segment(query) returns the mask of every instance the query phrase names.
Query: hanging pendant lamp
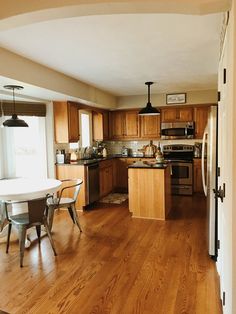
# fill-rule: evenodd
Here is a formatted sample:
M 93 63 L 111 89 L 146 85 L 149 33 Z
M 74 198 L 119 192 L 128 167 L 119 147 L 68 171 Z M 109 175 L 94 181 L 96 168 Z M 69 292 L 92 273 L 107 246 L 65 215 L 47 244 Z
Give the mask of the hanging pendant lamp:
M 152 82 L 145 82 L 145 83 L 148 87 L 148 101 L 146 107 L 142 109 L 139 111 L 139 115 L 160 115 L 160 110 L 156 108 L 152 107 L 150 100 L 150 86 L 154 83 Z
M 13 91 L 13 113 L 11 118 L 3 122 L 3 126 L 6 127 L 28 127 L 28 124 L 23 120 L 18 118 L 17 114 L 15 112 L 15 90 L 20 90 L 24 88 L 22 86 L 14 85 L 5 85 L 4 88 Z

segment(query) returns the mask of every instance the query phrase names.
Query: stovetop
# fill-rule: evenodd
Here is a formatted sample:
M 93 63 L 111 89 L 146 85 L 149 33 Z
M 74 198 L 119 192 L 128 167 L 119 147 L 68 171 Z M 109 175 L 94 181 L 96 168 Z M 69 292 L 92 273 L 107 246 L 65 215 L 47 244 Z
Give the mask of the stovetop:
M 194 156 L 194 146 L 192 145 L 176 144 L 172 144 L 174 145 L 164 145 L 163 148 L 163 153 L 165 160 L 174 161 L 184 162 L 187 161 L 192 161 Z

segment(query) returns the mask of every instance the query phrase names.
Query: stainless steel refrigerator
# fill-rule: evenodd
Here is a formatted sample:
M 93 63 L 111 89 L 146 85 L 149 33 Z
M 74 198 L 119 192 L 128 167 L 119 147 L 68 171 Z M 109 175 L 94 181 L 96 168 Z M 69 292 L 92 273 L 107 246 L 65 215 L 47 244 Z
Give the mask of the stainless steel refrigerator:
M 217 106 L 211 106 L 209 112 L 208 119 L 208 123 L 205 130 L 203 137 L 202 150 L 202 176 L 203 186 L 204 192 L 207 198 L 207 223 L 208 245 L 208 250 L 209 254 L 213 259 L 217 260 L 217 199 L 215 196 L 214 190 L 217 190 L 217 165 L 218 147 L 217 143 L 218 139 L 217 131 L 218 127 L 218 110 Z

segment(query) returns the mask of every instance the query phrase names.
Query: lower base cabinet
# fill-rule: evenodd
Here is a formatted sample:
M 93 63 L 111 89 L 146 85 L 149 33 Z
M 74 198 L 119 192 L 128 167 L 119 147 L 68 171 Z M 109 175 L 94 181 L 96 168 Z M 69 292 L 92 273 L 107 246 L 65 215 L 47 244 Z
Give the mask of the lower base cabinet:
M 57 165 L 56 168 L 56 176 L 58 180 L 64 180 L 78 178 L 83 180 L 76 204 L 76 208 L 77 210 L 81 210 L 87 205 L 87 201 L 88 195 L 87 197 L 86 180 L 87 180 L 86 175 L 85 168 L 84 166 L 76 165 L 67 165 L 61 164 L 63 165 Z M 73 197 L 74 191 L 74 189 L 70 189 L 70 191 L 66 190 L 64 194 L 63 193 L 63 197 Z M 65 185 L 64 183 L 62 187 L 66 186 Z
M 103 161 L 99 163 L 99 175 L 100 193 L 100 197 L 104 197 L 105 196 L 113 191 L 113 160 L 109 160 L 107 161 Z

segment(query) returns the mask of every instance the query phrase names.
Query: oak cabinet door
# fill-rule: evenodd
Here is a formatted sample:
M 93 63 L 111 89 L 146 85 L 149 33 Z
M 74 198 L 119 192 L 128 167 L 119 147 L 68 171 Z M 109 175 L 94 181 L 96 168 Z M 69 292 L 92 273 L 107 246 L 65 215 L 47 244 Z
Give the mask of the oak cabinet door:
M 117 138 L 122 138 L 124 135 L 124 124 L 123 115 L 123 111 L 113 111 L 115 112 L 111 112 L 110 116 L 111 124 L 111 134 L 112 138 L 116 139 Z
M 159 139 L 160 137 L 160 116 L 142 116 L 141 119 L 141 138 Z
M 191 108 L 179 108 L 181 109 L 177 109 L 177 120 L 183 122 L 189 121 L 193 121 L 193 109 Z
M 161 109 L 161 118 L 162 122 L 175 122 L 177 119 L 177 109 L 175 108 L 169 108 L 165 109 Z
M 182 122 L 193 121 L 193 109 L 191 108 L 185 108 L 181 107 L 183 108 L 172 108 L 162 109 L 161 112 L 161 117 L 162 122 Z
M 138 138 L 139 136 L 139 120 L 138 111 L 128 111 L 124 112 L 124 137 L 127 138 Z
M 92 115 L 93 119 L 93 137 L 94 141 L 99 141 L 108 140 L 109 138 L 109 127 L 108 116 L 108 112 L 104 112 L 102 113 L 93 111 Z
M 101 197 L 105 196 L 111 192 L 112 192 L 113 188 L 113 169 L 112 165 L 109 165 L 109 166 L 101 168 L 99 172 L 100 191 L 100 197 Z
M 117 173 L 116 178 L 116 187 L 119 189 L 126 191 L 128 190 L 128 177 L 127 160 L 124 158 L 120 158 L 116 160 Z
M 53 103 L 54 115 L 54 126 L 55 142 L 58 143 L 64 143 L 75 142 L 79 141 L 79 124 L 78 111 L 77 104 L 73 103 L 63 102 L 55 102 Z
M 102 113 L 103 121 L 103 140 L 108 140 L 109 138 L 109 114 L 108 112 L 104 112 Z
M 99 174 L 100 192 L 100 197 L 101 197 L 105 196 L 111 192 L 112 192 L 114 186 L 113 183 L 113 169 L 114 165 L 113 164 L 114 160 L 104 160 L 106 161 L 101 161 L 99 164 Z
M 78 109 L 77 104 L 72 103 L 68 103 L 68 120 L 69 138 L 69 142 L 78 142 L 79 140 L 79 124 Z
M 198 139 L 202 139 L 204 131 L 207 125 L 208 119 L 209 107 L 195 107 L 194 110 L 195 131 L 195 138 Z

